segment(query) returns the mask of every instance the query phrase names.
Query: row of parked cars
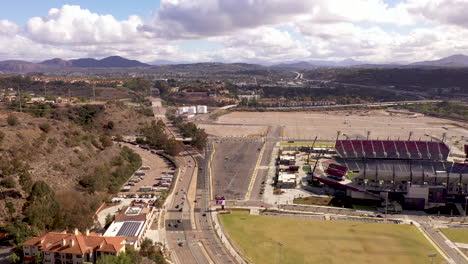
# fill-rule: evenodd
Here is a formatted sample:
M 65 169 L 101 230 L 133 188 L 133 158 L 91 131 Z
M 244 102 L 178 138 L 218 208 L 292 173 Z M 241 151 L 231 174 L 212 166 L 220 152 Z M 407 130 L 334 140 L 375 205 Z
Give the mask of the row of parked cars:
M 120 194 L 116 197 L 121 198 L 143 198 L 148 199 L 155 198 L 159 198 L 159 196 L 158 195 L 150 194 Z

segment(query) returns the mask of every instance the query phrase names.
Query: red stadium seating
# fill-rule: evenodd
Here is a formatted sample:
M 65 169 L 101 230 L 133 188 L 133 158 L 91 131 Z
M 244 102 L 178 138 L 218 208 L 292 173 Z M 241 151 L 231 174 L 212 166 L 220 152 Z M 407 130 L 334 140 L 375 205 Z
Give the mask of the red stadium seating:
M 424 141 L 416 141 L 374 140 L 338 140 L 335 146 L 337 153 L 344 158 L 389 159 L 402 159 L 406 160 L 410 159 L 417 160 L 446 160 L 449 154 L 450 150 L 446 144 L 442 142 Z
M 330 164 L 328 168 L 327 168 L 325 172 L 330 175 L 332 176 L 341 177 L 345 176 L 348 170 L 348 168 L 337 164 Z

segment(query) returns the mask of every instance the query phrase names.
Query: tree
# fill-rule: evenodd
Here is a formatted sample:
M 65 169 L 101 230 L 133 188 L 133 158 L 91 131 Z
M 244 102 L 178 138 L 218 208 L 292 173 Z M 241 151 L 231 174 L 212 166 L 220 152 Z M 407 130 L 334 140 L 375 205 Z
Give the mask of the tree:
M 165 146 L 166 153 L 174 157 L 178 155 L 179 153 L 183 151 L 183 148 L 182 143 L 172 138 L 170 139 L 168 139 Z
M 105 228 L 109 227 L 112 223 L 114 221 L 114 217 L 110 214 L 107 214 L 106 218 L 105 219 Z
M 96 263 L 97 264 L 139 264 L 134 262 L 133 261 L 128 255 L 124 254 L 121 254 L 117 256 L 113 255 L 104 255 L 100 257 Z
M 42 254 L 41 252 L 36 252 L 34 255 L 34 264 L 41 264 L 43 263 Z
M 12 264 L 20 263 L 20 259 L 21 260 L 19 256 L 15 253 L 13 253 L 10 257 L 10 259 L 9 259 Z
M 31 237 L 36 235 L 38 232 L 36 228 L 30 226 L 25 222 L 20 219 L 14 219 L 14 220 L 6 224 L 7 225 L 2 228 L 2 231 L 7 232 L 5 233 L 10 234 L 8 238 L 10 243 L 14 245 L 19 245 Z
M 58 211 L 59 211 L 59 205 L 56 200 L 55 193 L 45 182 L 41 181 L 36 181 L 33 185 L 27 202 L 25 203 L 23 212 L 27 219 L 28 223 L 42 230 L 48 230 L 53 229 Z
M 16 210 L 12 202 L 11 201 L 7 201 L 5 204 L 5 206 L 7 209 L 10 216 L 10 220 L 14 219 L 13 218 L 13 216 L 16 211 Z
M 19 125 L 19 121 L 17 117 L 15 115 L 11 114 L 9 114 L 7 118 L 7 124 L 11 126 L 14 126 Z

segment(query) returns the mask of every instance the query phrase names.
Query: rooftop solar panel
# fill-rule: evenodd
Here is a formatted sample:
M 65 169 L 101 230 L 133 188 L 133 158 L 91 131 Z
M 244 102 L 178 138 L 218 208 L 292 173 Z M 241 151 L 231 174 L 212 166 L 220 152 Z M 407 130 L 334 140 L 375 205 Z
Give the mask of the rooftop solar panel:
M 137 236 L 137 233 L 141 224 L 141 222 L 124 222 L 122 226 L 118 232 L 116 236 L 131 237 Z

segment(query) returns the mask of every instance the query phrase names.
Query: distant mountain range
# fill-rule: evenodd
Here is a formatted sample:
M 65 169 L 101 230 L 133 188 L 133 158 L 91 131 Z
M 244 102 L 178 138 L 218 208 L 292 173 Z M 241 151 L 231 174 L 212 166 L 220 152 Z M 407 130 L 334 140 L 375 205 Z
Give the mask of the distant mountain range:
M 412 66 L 428 66 L 449 67 L 468 67 L 468 56 L 460 54 L 456 54 L 458 55 L 453 55 L 448 57 L 437 60 L 430 61 L 426 61 L 418 62 L 410 64 Z
M 468 67 L 468 56 L 459 54 L 443 58 L 438 60 L 417 62 L 409 64 L 397 64 L 393 63 L 387 64 L 372 64 L 356 61 L 352 59 L 348 59 L 341 61 L 306 61 L 286 63 L 278 64 L 272 67 L 278 67 L 298 69 L 308 69 L 322 67 L 354 67 L 352 66 L 362 67 L 412 67 L 416 66 L 421 67 Z
M 72 71 L 75 69 L 98 68 L 102 69 L 115 68 L 157 67 L 172 65 L 179 65 L 183 68 L 193 64 L 190 63 L 176 62 L 164 60 L 157 60 L 153 61 L 148 64 L 135 60 L 131 60 L 118 56 L 112 56 L 103 59 L 83 58 L 79 59 L 67 60 L 57 58 L 36 63 L 26 61 L 14 60 L 0 61 L 0 73 L 20 73 L 43 72 L 53 72 L 59 69 L 62 70 L 66 69 Z M 364 68 L 399 67 L 468 67 L 468 56 L 459 54 L 437 60 L 416 62 L 409 64 L 370 64 L 350 59 L 339 61 L 325 61 L 321 60 L 290 62 L 273 65 L 265 68 L 278 68 L 300 70 L 317 68 L 322 67 L 360 67 Z M 220 67 L 230 67 L 234 69 L 238 69 L 239 65 L 244 65 L 260 66 L 260 65 L 241 63 L 209 63 L 205 65 Z
M 136 60 L 131 60 L 118 56 L 112 56 L 99 60 L 91 58 L 86 58 L 70 60 L 65 60 L 58 58 L 52 59 L 37 63 L 16 60 L 0 61 L 0 71 L 5 72 L 19 72 L 17 73 L 31 72 L 52 71 L 57 68 L 63 69 L 64 68 L 119 68 L 142 67 L 147 67 L 151 65 L 140 62 Z
M 347 67 L 360 65 L 366 63 L 362 62 L 356 61 L 352 59 L 344 59 L 346 60 L 338 61 L 327 61 L 323 60 L 305 61 L 295 62 L 283 63 L 275 65 L 272 66 L 274 67 L 292 68 L 299 69 L 304 69 L 322 67 Z
M 39 64 L 50 66 L 65 67 L 92 68 L 110 68 L 117 67 L 121 68 L 130 67 L 144 67 L 150 65 L 143 63 L 136 60 L 131 60 L 118 56 L 112 56 L 99 60 L 91 58 L 86 58 L 70 60 L 65 60 L 57 58 L 51 60 L 47 60 L 40 63 Z

